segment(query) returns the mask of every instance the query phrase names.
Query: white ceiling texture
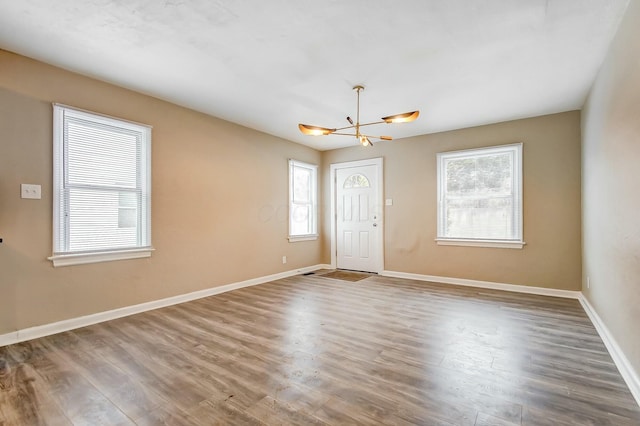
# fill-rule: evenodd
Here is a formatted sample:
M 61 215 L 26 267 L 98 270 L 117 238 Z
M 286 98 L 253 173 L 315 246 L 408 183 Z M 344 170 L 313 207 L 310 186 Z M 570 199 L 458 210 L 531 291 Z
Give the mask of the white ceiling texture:
M 408 124 L 380 125 L 374 132 L 399 138 L 577 109 L 581 108 L 629 0 L 237 0 L 0 0 L 0 48 L 150 95 L 321 150 L 357 145 L 357 139 L 337 135 L 318 137 L 301 135 L 297 126 L 299 122 L 327 127 L 347 126 L 346 116 L 355 116 L 356 97 L 351 88 L 359 83 L 367 88 L 361 95 L 361 122 L 375 121 L 384 116 L 420 109 L 419 120 Z

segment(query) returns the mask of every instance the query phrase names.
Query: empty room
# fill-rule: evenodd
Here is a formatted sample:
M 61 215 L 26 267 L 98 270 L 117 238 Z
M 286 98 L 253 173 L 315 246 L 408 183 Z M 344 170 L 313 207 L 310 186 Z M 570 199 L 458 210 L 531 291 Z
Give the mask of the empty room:
M 0 425 L 554 425 L 640 425 L 640 38 L 640 0 L 348 1 L 83 1 L 0 1 Z

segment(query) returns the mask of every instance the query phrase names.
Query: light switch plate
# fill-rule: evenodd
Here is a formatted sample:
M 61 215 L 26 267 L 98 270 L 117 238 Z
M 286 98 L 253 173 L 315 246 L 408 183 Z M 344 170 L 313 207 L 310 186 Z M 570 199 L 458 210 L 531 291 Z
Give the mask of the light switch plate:
M 31 184 L 21 184 L 21 198 L 26 199 L 41 199 L 41 185 Z

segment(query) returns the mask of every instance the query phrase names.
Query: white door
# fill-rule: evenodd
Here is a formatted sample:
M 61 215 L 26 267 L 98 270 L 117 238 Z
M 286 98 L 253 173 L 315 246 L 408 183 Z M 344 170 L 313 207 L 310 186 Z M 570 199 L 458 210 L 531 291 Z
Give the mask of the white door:
M 380 187 L 381 164 L 366 164 L 351 167 L 336 165 L 335 174 L 335 190 L 336 268 L 372 272 L 382 272 L 382 204 Z

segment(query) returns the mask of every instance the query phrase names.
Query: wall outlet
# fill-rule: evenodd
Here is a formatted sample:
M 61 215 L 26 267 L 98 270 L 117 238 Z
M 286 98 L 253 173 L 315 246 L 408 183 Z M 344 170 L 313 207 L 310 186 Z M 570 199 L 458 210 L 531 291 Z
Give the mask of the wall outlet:
M 282 258 L 282 263 L 285 264 L 287 263 L 287 258 L 288 257 L 284 256 Z
M 21 184 L 21 198 L 26 199 L 41 199 L 41 185 L 31 184 Z

